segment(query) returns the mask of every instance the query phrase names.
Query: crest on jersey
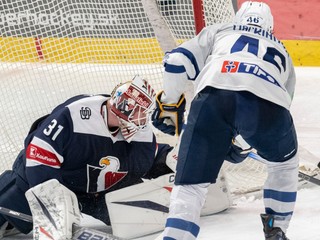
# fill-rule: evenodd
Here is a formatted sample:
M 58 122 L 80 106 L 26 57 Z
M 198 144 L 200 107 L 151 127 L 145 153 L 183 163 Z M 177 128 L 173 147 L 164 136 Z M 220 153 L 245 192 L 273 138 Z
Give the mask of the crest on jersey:
M 120 167 L 120 163 L 119 159 L 113 156 L 108 156 L 101 158 L 99 162 L 99 167 L 88 165 L 87 168 L 88 175 L 87 192 L 99 192 L 107 190 L 118 183 L 119 182 L 126 176 L 128 172 L 127 171 L 121 172 L 123 171 L 119 171 Z

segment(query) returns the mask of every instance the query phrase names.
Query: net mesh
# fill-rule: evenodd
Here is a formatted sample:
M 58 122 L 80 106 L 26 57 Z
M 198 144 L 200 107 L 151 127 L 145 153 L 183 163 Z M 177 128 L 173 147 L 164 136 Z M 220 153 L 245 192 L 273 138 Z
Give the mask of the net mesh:
M 18 153 L 23 147 L 23 142 L 33 121 L 49 112 L 57 105 L 73 95 L 84 94 L 110 93 L 114 86 L 120 82 L 128 81 L 138 74 L 149 80 L 152 85 L 158 92 L 161 88 L 162 76 L 163 69 L 161 65 L 163 54 L 152 25 L 149 20 L 141 0 L 71 0 L 67 1 L 57 0 L 4 0 L 0 6 L 0 102 L 2 113 L 0 117 L 0 171 L 10 168 Z M 174 40 L 178 44 L 195 36 L 194 20 L 192 4 L 192 0 L 156 0 L 157 6 L 161 16 L 169 28 Z M 204 0 L 204 17 L 207 24 L 219 22 L 230 22 L 234 15 L 231 2 L 220 0 Z M 242 172 L 249 182 L 248 171 L 256 173 L 262 170 L 253 163 L 248 163 L 249 166 L 235 166 L 226 164 L 227 173 L 230 177 L 230 184 L 236 183 L 243 179 Z M 233 185 L 234 191 L 242 192 L 243 188 Z M 169 138 L 158 133 L 159 139 L 165 140 Z M 170 143 L 174 143 L 176 139 L 172 138 Z

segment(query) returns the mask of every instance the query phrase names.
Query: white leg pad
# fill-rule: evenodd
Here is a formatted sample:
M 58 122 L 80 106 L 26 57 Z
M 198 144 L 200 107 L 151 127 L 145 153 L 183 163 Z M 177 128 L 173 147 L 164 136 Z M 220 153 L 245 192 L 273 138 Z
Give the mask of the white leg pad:
M 61 240 L 72 239 L 72 230 L 73 224 L 79 225 L 80 221 L 80 212 L 76 195 L 71 191 L 53 178 L 28 190 L 25 195 L 29 203 L 33 218 L 33 233 L 34 239 L 39 239 L 43 240 L 48 239 Z
M 108 207 L 109 215 L 112 227 L 113 234 L 119 237 L 128 239 L 135 238 L 154 233 L 163 230 L 165 225 L 166 219 L 168 215 L 166 211 L 169 207 L 170 203 L 171 190 L 173 186 L 175 173 L 171 173 L 151 180 L 147 180 L 146 182 L 121 189 L 106 194 L 106 203 Z M 222 172 L 221 172 L 215 184 L 211 184 L 208 188 L 207 200 L 203 199 L 204 205 L 201 211 L 201 215 L 208 215 L 220 212 L 230 207 L 232 203 L 231 197 L 229 193 L 226 180 Z
M 174 179 L 174 174 L 167 174 L 151 180 L 111 192 L 106 194 L 106 202 L 112 227 L 113 234 L 118 237 L 129 239 L 135 238 L 154 233 L 163 230 L 169 205 L 170 194 Z

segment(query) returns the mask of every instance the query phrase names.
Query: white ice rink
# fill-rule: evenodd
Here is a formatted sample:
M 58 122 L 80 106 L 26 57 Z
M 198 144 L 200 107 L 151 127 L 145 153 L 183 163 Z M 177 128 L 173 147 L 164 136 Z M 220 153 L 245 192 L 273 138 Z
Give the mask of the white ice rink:
M 201 218 L 201 228 L 198 240 L 260 240 L 264 239 L 262 230 L 262 226 L 259 214 L 264 211 L 262 199 L 248 196 L 235 199 L 233 207 L 222 213 Z M 292 107 L 292 112 L 297 130 L 298 135 L 299 145 L 314 154 L 314 160 L 320 157 L 320 107 L 318 106 L 320 103 L 320 68 L 303 67 L 296 67 L 297 79 L 297 84 L 295 96 Z M 289 228 L 287 234 L 290 240 L 320 240 L 320 186 L 316 186 L 311 184 L 305 184 L 299 191 L 295 211 Z M 101 230 L 105 228 L 102 224 L 87 217 L 82 220 L 85 225 L 96 227 Z M 21 235 L 10 239 L 32 239 L 32 235 Z M 138 240 L 150 240 L 155 238 L 156 235 L 140 238 Z

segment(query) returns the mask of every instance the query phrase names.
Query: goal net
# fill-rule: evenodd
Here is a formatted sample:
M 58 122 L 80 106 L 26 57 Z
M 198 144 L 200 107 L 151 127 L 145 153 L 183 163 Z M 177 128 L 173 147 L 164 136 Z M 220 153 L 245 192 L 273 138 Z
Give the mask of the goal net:
M 206 24 L 218 22 L 228 22 L 232 20 L 234 13 L 231 0 L 108 0 L 101 1 L 93 0 L 74 0 L 66 1 L 36 0 L 32 1 L 8 0 L 0 4 L 0 103 L 1 107 L 0 126 L 0 172 L 10 168 L 18 153 L 23 147 L 23 142 L 33 121 L 38 118 L 48 113 L 57 105 L 72 96 L 85 93 L 90 94 L 109 93 L 117 83 L 131 80 L 137 73 L 150 81 L 158 92 L 161 88 L 163 70 L 162 59 L 165 51 L 170 50 L 176 45 L 191 38 Z M 250 191 L 251 185 L 255 188 L 261 188 L 264 179 L 260 177 L 253 180 L 250 177 L 257 173 L 264 172 L 259 165 L 251 163 L 237 166 L 226 164 L 225 168 L 230 177 L 230 182 L 235 192 Z M 239 188 L 239 182 L 243 182 Z

